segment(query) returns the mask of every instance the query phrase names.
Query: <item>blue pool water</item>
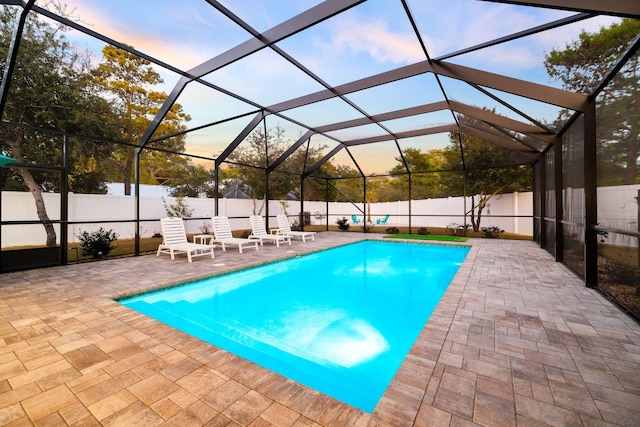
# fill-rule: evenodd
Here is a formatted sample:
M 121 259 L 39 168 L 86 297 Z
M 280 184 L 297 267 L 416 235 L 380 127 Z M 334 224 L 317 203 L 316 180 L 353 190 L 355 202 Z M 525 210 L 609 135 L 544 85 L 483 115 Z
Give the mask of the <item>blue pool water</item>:
M 365 241 L 354 244 L 257 267 L 123 300 L 122 304 L 367 412 L 372 412 L 468 252 L 469 247 L 462 247 Z

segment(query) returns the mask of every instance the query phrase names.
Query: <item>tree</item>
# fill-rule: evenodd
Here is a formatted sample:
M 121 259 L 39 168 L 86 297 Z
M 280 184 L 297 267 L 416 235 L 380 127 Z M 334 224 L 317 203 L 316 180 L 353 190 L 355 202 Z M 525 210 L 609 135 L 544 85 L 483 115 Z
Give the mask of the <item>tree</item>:
M 472 206 L 466 214 L 470 214 L 473 230 L 479 232 L 483 210 L 496 194 L 519 191 L 532 191 L 533 176 L 531 167 L 523 162 L 532 159 L 521 158 L 518 152 L 504 148 L 464 133 L 459 136 L 458 131 L 450 132 L 450 145 L 443 151 L 446 159 L 446 168 L 453 172 L 440 175 L 449 195 L 468 195 L 471 199 Z M 463 166 L 460 153 L 461 147 L 464 154 L 465 161 Z
M 629 60 L 621 71 L 596 99 L 598 118 L 597 134 L 598 142 L 598 183 L 608 185 L 640 183 L 640 173 L 638 161 L 640 153 L 640 106 L 638 102 L 640 98 L 640 58 L 636 55 Z M 598 33 L 581 32 L 577 41 L 568 44 L 561 50 L 553 50 L 545 56 L 545 67 L 549 75 L 562 81 L 564 88 L 586 94 L 591 94 L 617 59 L 640 32 L 640 20 L 624 19 L 622 21 L 600 29 Z
M 443 150 L 437 149 L 424 152 L 415 148 L 409 148 L 403 151 L 404 163 L 400 157 L 396 158 L 397 164 L 389 171 L 394 177 L 396 186 L 405 188 L 408 184 L 408 177 L 406 173 L 405 162 L 412 173 L 412 198 L 425 197 L 470 196 L 472 205 L 466 214 L 470 214 L 472 225 L 476 232 L 480 229 L 483 210 L 496 194 L 518 191 L 528 191 L 532 190 L 533 176 L 529 164 L 533 160 L 515 151 L 504 148 L 464 133 L 454 131 L 449 134 L 450 144 Z M 473 127 L 485 128 L 486 125 L 472 118 L 459 116 L 459 121 Z
M 3 120 L 19 124 L 15 126 L 4 125 L 0 129 L 1 149 L 21 163 L 62 167 L 63 138 L 57 133 L 47 132 L 43 128 L 94 136 L 108 135 L 108 126 L 112 121 L 108 107 L 104 101 L 95 96 L 88 78 L 89 60 L 77 53 L 64 36 L 62 26 L 55 27 L 30 14 L 26 22 L 5 108 Z M 70 143 L 70 154 L 72 166 L 70 181 L 72 190 L 101 192 L 102 172 L 98 165 L 109 148 L 93 151 L 87 144 L 76 141 Z M 16 167 L 12 182 L 13 186 L 25 186 L 33 195 L 38 216 L 46 231 L 46 245 L 52 247 L 56 245 L 56 233 L 45 208 L 42 192 L 59 190 L 59 174 Z M 16 10 L 3 6 L 0 10 L 0 54 L 6 58 L 12 35 Z M 91 180 L 83 178 L 92 175 Z
M 124 184 L 124 193 L 130 196 L 135 157 L 134 145 L 139 141 L 167 97 L 165 93 L 152 90 L 151 88 L 163 82 L 162 78 L 152 67 L 150 61 L 113 46 L 105 46 L 102 51 L 104 60 L 93 72 L 96 82 L 100 87 L 106 98 L 111 99 L 113 108 L 118 118 L 120 134 L 118 140 L 126 144 L 117 146 L 113 153 L 114 179 L 121 179 Z M 153 143 L 153 147 L 170 151 L 143 150 L 140 160 L 141 182 L 155 184 L 159 182 L 157 172 L 164 169 L 162 163 L 170 163 L 172 168 L 188 165 L 189 159 L 171 153 L 184 151 L 185 141 L 184 135 L 178 135 Z M 153 137 L 157 139 L 163 136 L 174 135 L 186 129 L 185 122 L 190 120 L 190 116 L 183 111 L 181 104 L 175 103 L 159 126 Z
M 320 146 L 306 147 L 299 149 L 286 159 L 278 170 L 285 171 L 299 175 L 305 172 L 305 168 L 315 165 L 322 157 L 322 152 L 327 146 Z M 327 193 L 327 188 L 324 180 L 320 180 L 312 178 L 313 177 L 329 177 L 335 169 L 330 162 L 326 162 L 312 173 L 312 177 L 308 177 L 304 181 L 304 200 L 325 200 Z M 300 180 L 297 175 L 291 176 L 293 187 L 289 193 L 301 200 L 301 191 Z M 329 188 L 329 198 L 335 192 L 335 188 Z
M 286 131 L 278 125 L 274 128 L 266 131 L 259 129 L 252 132 L 249 136 L 229 157 L 231 164 L 222 171 L 222 177 L 227 180 L 234 179 L 242 185 L 254 202 L 253 213 L 258 215 L 265 207 L 268 178 L 268 190 L 270 199 L 284 199 L 287 194 L 292 194 L 299 198 L 301 193 L 300 176 L 304 171 L 305 167 L 315 164 L 321 157 L 322 146 L 305 149 L 300 149 L 290 155 L 274 170 L 267 175 L 267 168 L 285 152 L 292 143 L 286 136 Z M 306 179 L 304 196 L 307 200 L 311 197 L 324 197 L 325 191 L 324 185 L 313 179 Z M 323 176 L 331 169 L 331 165 L 325 163 L 313 176 Z M 258 199 L 262 201 L 261 206 L 257 204 Z
M 362 177 L 358 170 L 347 165 L 337 165 L 335 168 L 334 178 L 338 178 L 331 181 L 336 190 L 335 197 L 330 200 L 337 201 L 348 201 L 354 203 L 364 203 L 364 182 Z
M 285 131 L 277 125 L 275 129 L 270 129 L 265 132 L 261 129 L 257 129 L 251 133 L 247 139 L 229 156 L 229 160 L 235 163 L 224 169 L 222 175 L 224 179 L 236 179 L 246 188 L 253 202 L 253 214 L 260 214 L 264 208 L 266 202 L 267 184 L 267 177 L 270 198 L 274 199 L 283 198 L 293 188 L 292 175 L 277 173 L 267 176 L 267 167 L 285 151 L 289 143 L 285 136 Z M 262 201 L 259 209 L 257 203 L 258 199 Z
M 207 169 L 201 165 L 188 164 L 188 165 L 168 171 L 171 177 L 166 180 L 165 184 L 173 187 L 169 194 L 174 197 L 199 197 L 203 195 L 212 199 L 215 195 L 215 179 L 213 171 Z
M 445 189 L 441 181 L 437 172 L 443 169 L 445 160 L 443 151 L 436 149 L 423 152 L 416 148 L 408 148 L 403 151 L 404 160 L 411 174 L 412 184 L 412 190 L 411 197 L 415 199 L 421 199 L 441 197 L 445 196 Z M 408 196 L 408 185 L 409 175 L 401 157 L 396 157 L 397 164 L 388 172 L 395 177 L 393 185 L 404 190 Z

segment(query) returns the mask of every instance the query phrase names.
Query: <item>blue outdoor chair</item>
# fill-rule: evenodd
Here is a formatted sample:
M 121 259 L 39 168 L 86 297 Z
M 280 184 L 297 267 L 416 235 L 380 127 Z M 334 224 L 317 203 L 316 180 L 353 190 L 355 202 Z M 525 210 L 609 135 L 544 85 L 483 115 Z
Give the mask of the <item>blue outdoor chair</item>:
M 353 223 L 356 224 L 358 224 L 363 221 L 359 219 L 355 216 L 357 215 L 351 215 Z
M 387 214 L 384 218 L 379 218 L 376 220 L 376 224 L 381 225 L 386 225 L 388 220 L 390 216 L 390 215 Z

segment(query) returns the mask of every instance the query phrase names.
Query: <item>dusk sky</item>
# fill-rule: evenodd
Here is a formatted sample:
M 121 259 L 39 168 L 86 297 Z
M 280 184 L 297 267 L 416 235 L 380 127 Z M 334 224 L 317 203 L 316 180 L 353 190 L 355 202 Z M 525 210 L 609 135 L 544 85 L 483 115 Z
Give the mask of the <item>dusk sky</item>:
M 134 2 L 122 0 L 66 0 L 68 13 L 86 26 L 179 68 L 187 70 L 238 45 L 252 36 L 219 13 L 204 0 L 143 0 Z M 276 44 L 329 84 L 337 85 L 421 61 L 426 59 L 399 0 L 371 0 Z M 434 58 L 532 27 L 572 15 L 567 12 L 471 0 L 438 1 L 410 0 L 409 4 L 430 57 Z M 609 17 L 597 17 L 448 60 L 453 63 L 546 85 L 559 86 L 558 82 L 550 81 L 543 67 L 544 53 L 574 41 L 582 29 L 592 32 L 617 20 Z M 263 50 L 206 76 L 205 80 L 264 106 L 319 91 L 322 87 L 271 50 Z M 371 115 L 443 100 L 442 94 L 433 75 L 427 74 L 349 95 L 350 99 Z M 190 128 L 254 111 L 254 107 L 198 84 L 190 84 L 177 101 L 193 119 L 187 124 Z M 265 31 L 319 3 L 307 0 L 226 0 L 220 2 L 259 32 Z M 212 157 L 220 152 L 254 115 L 189 134 L 188 152 Z M 285 112 L 286 116 L 310 126 L 360 117 L 359 113 L 341 101 L 334 100 Z M 452 79 L 443 78 L 442 83 L 450 99 L 463 100 L 468 104 L 493 108 L 500 114 L 523 120 L 466 84 Z M 444 111 L 388 124 L 400 128 L 453 123 L 452 113 Z M 559 108 L 519 98 L 516 103 L 536 119 L 551 121 L 557 116 Z M 66 35 L 81 49 L 90 51 L 95 63 L 100 62 L 103 43 L 75 31 L 70 31 Z M 402 140 L 401 147 L 419 146 L 423 149 L 438 148 L 448 144 L 448 135 L 444 133 L 414 141 Z M 279 125 L 286 129 L 288 138 L 294 140 L 307 129 L 276 117 L 266 119 L 269 128 Z M 372 126 L 341 131 L 336 137 L 342 138 L 380 135 L 380 128 Z M 179 77 L 157 66 L 165 82 L 161 90 L 170 93 Z M 383 173 L 395 164 L 391 153 L 383 162 L 368 166 L 368 173 Z M 363 158 L 371 154 L 371 148 L 356 147 L 353 151 Z M 335 142 L 320 136 L 311 143 L 335 146 Z M 392 144 L 380 143 L 376 151 L 393 149 Z

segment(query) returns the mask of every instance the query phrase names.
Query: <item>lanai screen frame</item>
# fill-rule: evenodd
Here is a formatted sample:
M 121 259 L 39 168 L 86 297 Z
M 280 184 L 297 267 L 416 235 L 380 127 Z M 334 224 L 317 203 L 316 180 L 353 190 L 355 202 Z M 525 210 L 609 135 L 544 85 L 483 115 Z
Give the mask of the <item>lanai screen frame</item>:
M 314 135 L 322 135 L 336 141 L 338 145 L 321 160 L 311 165 L 300 175 L 301 182 L 308 178 L 329 179 L 312 175 L 316 170 L 341 150 L 349 151 L 349 147 L 383 141 L 393 141 L 398 147 L 398 156 L 403 157 L 397 141 L 409 137 L 457 130 L 502 146 L 506 143 L 515 144 L 519 150 L 530 157 L 535 169 L 534 239 L 544 247 L 554 246 L 557 261 L 562 261 L 562 220 L 561 215 L 551 218 L 544 218 L 544 181 L 546 156 L 552 149 L 556 156 L 555 169 L 556 212 L 561 212 L 562 202 L 561 170 L 562 138 L 569 128 L 581 117 L 584 146 L 584 171 L 596 170 L 595 97 L 640 47 L 640 36 L 633 42 L 593 93 L 584 95 L 454 64 L 447 60 L 457 56 L 601 14 L 640 19 L 640 4 L 634 0 L 618 0 L 604 3 L 598 0 L 572 0 L 508 1 L 498 0 L 493 2 L 558 9 L 576 12 L 572 16 L 435 58 L 429 56 L 407 3 L 402 0 L 404 8 L 424 51 L 426 60 L 338 86 L 331 86 L 277 46 L 277 42 L 362 3 L 364 0 L 328 0 L 264 32 L 260 33 L 217 1 L 207 0 L 210 5 L 252 35 L 251 39 L 189 70 L 180 69 L 36 5 L 34 1 L 8 0 L 0 3 L 23 7 L 22 19 L 17 23 L 0 88 L 0 114 L 4 108 L 19 46 L 21 29 L 27 13 L 37 13 L 150 61 L 181 76 L 167 99 L 136 147 L 136 166 L 142 150 L 153 149 L 147 145 L 156 141 L 151 138 L 161 121 L 189 83 L 196 82 L 254 106 L 253 118 L 217 158 L 206 158 L 215 162 L 216 191 L 218 187 L 218 171 L 238 145 L 268 117 L 277 115 L 308 130 L 279 158 L 265 168 L 265 175 L 275 170 L 291 154 Z M 441 76 L 465 82 L 478 90 L 489 88 L 569 109 L 575 113 L 562 129 L 556 132 L 528 117 L 514 106 L 503 100 L 496 100 L 534 124 L 517 121 L 450 99 L 443 89 L 444 101 L 369 116 L 344 96 L 353 92 L 422 74 L 433 74 L 439 83 Z M 225 90 L 203 79 L 209 73 L 262 49 L 271 49 L 325 88 L 320 91 L 272 105 L 262 105 Z M 286 110 L 337 97 L 363 112 L 363 118 L 311 128 L 286 116 Z M 596 175 L 585 173 L 585 283 L 592 288 L 597 285 L 597 236 L 599 232 L 614 231 L 597 225 Z M 380 122 L 439 110 L 450 111 L 456 125 L 429 127 L 399 134 L 391 132 Z M 501 128 L 536 139 L 544 148 L 533 148 L 516 139 L 505 138 L 459 122 L 455 113 L 466 115 L 494 128 Z M 379 136 L 339 141 L 328 134 L 333 131 L 368 124 L 377 124 L 385 132 Z M 139 255 L 140 224 L 139 171 L 137 166 L 135 179 L 136 191 L 136 255 Z M 546 222 L 552 222 L 555 229 L 555 241 L 549 242 L 542 231 Z M 366 185 L 367 177 L 354 158 L 354 162 Z M 183 133 L 218 124 L 210 123 Z M 639 239 L 639 233 L 623 232 Z M 407 175 L 412 173 L 404 162 Z M 62 226 L 66 222 L 63 208 Z M 216 193 L 215 214 L 218 209 Z

